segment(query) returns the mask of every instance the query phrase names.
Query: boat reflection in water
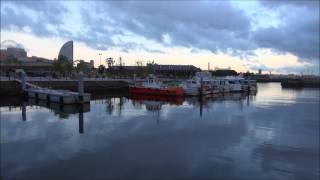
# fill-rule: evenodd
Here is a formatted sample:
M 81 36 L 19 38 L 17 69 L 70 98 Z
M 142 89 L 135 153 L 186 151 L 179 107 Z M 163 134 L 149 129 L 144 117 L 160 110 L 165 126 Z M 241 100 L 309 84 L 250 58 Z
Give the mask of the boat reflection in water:
M 152 95 L 132 94 L 131 95 L 130 93 L 129 98 L 132 102 L 134 106 L 139 106 L 144 105 L 147 111 L 153 112 L 156 113 L 156 120 L 158 124 L 160 121 L 160 113 L 162 105 L 166 105 L 166 104 L 170 105 L 174 105 L 178 106 L 182 105 L 184 101 L 184 97 L 180 96 L 170 96 Z
M 173 97 L 167 96 L 149 95 L 143 95 L 133 94 L 129 96 L 129 99 L 140 102 L 147 101 L 155 101 L 164 103 L 174 105 L 182 105 L 183 101 L 184 103 L 184 98 L 182 97 Z
M 256 95 L 256 91 L 250 91 L 252 92 L 240 93 L 232 93 L 216 94 L 212 94 L 204 96 L 182 97 L 170 97 L 166 96 L 144 95 L 129 95 L 129 98 L 135 106 L 136 105 L 138 104 L 138 106 L 145 105 L 147 111 L 157 112 L 157 121 L 159 121 L 159 117 L 162 105 L 173 105 L 180 106 L 186 103 L 195 107 L 198 107 L 200 116 L 201 117 L 203 113 L 203 109 L 208 109 L 210 103 L 225 101 L 238 101 L 242 106 L 243 100 L 247 99 L 247 105 L 251 104 L 250 103 L 250 100 Z

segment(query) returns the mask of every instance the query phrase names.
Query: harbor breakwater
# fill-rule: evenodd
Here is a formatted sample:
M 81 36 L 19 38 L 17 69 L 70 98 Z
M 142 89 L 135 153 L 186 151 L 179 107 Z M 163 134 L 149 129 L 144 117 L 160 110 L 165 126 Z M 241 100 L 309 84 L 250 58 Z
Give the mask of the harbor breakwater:
M 84 86 L 85 92 L 92 93 L 96 92 L 109 91 L 116 91 L 127 90 L 128 86 L 129 86 L 129 82 L 124 80 L 85 80 L 84 82 Z M 77 91 L 78 87 L 78 81 L 76 80 L 31 80 L 33 81 L 28 81 L 28 82 L 33 84 L 44 88 L 61 89 L 69 90 L 73 91 Z M 18 95 L 23 94 L 22 88 L 20 83 L 14 80 L 1 80 L 0 83 L 0 95 Z

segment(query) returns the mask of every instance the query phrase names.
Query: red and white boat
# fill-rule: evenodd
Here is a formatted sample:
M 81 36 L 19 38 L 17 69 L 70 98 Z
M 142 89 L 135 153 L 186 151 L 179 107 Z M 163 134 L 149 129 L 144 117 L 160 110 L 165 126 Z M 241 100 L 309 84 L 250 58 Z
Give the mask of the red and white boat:
M 155 80 L 153 77 L 149 77 L 146 81 L 140 84 L 137 84 L 129 87 L 129 94 L 137 94 L 152 95 L 171 96 L 184 96 L 184 92 L 183 88 L 179 87 L 170 87 L 166 86 L 160 81 L 159 80 Z

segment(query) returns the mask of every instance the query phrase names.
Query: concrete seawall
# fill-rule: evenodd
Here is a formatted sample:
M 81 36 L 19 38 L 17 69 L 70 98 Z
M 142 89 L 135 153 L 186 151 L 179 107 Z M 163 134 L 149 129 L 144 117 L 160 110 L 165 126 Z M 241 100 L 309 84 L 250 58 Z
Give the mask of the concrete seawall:
M 101 80 L 93 81 L 95 80 L 90 80 L 88 81 L 84 81 L 85 91 L 86 92 L 90 93 L 106 91 L 119 90 L 126 90 L 128 87 L 129 83 L 125 81 L 117 80 Z M 73 91 L 77 91 L 78 86 L 77 81 L 68 80 L 64 81 L 60 80 L 50 80 L 46 81 L 42 80 L 40 81 L 27 81 L 29 82 L 36 85 L 40 86 L 40 87 L 56 89 L 64 89 Z M 8 80 L 6 81 L 0 81 L 0 95 L 16 95 L 24 93 L 22 91 L 21 84 L 13 80 Z

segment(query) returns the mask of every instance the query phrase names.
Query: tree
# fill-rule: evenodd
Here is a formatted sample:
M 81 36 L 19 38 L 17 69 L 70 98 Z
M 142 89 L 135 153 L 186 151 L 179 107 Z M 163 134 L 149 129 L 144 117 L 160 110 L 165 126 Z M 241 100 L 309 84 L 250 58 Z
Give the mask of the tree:
M 91 71 L 92 69 L 92 68 L 91 64 L 83 61 L 81 61 L 77 64 L 76 68 L 78 72 L 83 71 L 81 72 L 87 73 Z
M 149 63 L 147 63 L 146 69 L 146 73 L 149 74 L 154 74 L 155 72 L 154 71 L 154 67 L 155 63 L 153 61 Z
M 245 73 L 243 73 L 243 76 L 246 77 L 254 76 L 254 73 L 248 71 Z
M 219 69 L 214 71 L 213 70 L 212 75 L 217 76 L 235 76 L 239 74 L 236 72 L 236 71 L 228 69 Z
M 98 68 L 98 72 L 99 74 L 103 74 L 104 73 L 106 68 L 105 67 L 104 65 L 100 65 Z
M 61 74 L 65 75 L 69 72 L 71 72 L 73 68 L 73 64 L 70 62 L 69 62 L 67 57 L 62 55 L 60 55 L 57 60 L 56 59 L 53 63 L 53 69 L 57 72 L 61 73 Z
M 106 60 L 109 70 L 114 64 L 114 62 L 113 58 L 109 57 L 111 58 L 107 58 Z

